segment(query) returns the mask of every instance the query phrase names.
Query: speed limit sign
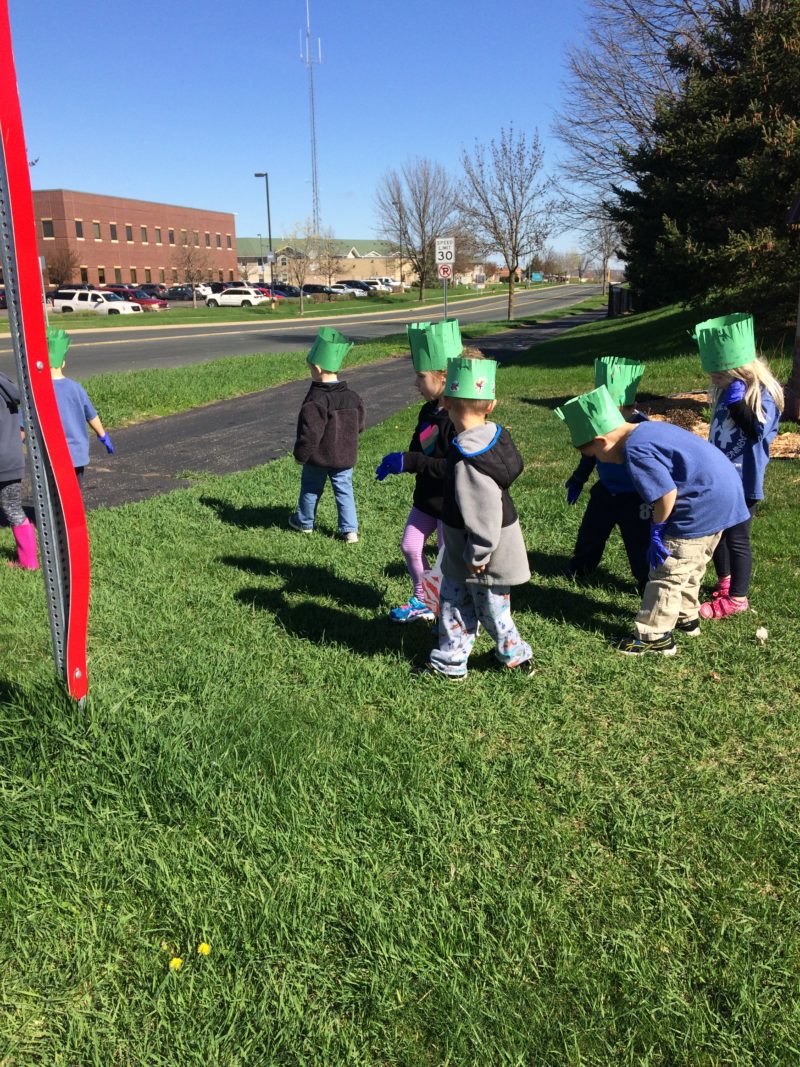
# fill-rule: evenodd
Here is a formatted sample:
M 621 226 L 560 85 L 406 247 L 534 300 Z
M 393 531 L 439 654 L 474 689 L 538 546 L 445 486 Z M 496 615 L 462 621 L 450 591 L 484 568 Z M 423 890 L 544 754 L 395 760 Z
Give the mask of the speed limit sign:
M 435 242 L 435 260 L 437 265 L 446 264 L 452 264 L 455 257 L 455 238 L 438 238 Z
M 438 270 L 438 277 L 442 279 L 451 279 L 453 274 L 452 266 L 448 263 L 439 263 Z

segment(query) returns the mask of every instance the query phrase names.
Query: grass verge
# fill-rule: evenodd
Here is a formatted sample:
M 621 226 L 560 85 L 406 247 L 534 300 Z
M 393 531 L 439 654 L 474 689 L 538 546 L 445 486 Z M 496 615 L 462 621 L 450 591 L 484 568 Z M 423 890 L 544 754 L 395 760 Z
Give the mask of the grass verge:
M 767 472 L 767 501 L 754 522 L 754 613 L 708 626 L 672 660 L 632 661 L 611 652 L 610 641 L 628 628 L 637 604 L 618 539 L 613 537 L 596 583 L 580 587 L 559 576 L 582 510 L 565 506 L 563 484 L 577 457 L 550 411 L 559 398 L 590 386 L 595 355 L 631 350 L 647 359 L 646 389 L 678 391 L 702 384 L 679 313 L 671 312 L 581 329 L 537 348 L 498 372 L 499 420 L 510 428 L 528 463 L 515 491 L 535 579 L 514 594 L 516 622 L 533 644 L 541 672 L 531 681 L 497 674 L 485 636 L 479 639 L 468 681 L 456 688 L 409 679 L 409 663 L 424 659 L 433 639 L 425 626 L 392 627 L 385 613 L 409 592 L 398 545 L 413 487 L 403 476 L 376 485 L 372 471 L 382 453 L 405 445 L 416 417 L 412 407 L 365 433 L 355 480 L 363 540 L 353 547 L 337 541 L 331 499 L 323 498 L 316 534 L 302 538 L 284 527 L 298 490 L 298 469 L 289 459 L 144 503 L 90 514 L 94 580 L 90 641 L 91 698 L 84 710 L 67 705 L 53 685 L 41 582 L 32 574 L 6 573 L 0 627 L 0 907 L 0 1062 L 11 1064 L 519 1064 L 795 1064 L 800 1054 L 798 847 L 800 712 L 797 678 L 798 464 L 774 461 Z M 770 629 L 765 646 L 754 640 L 756 624 Z

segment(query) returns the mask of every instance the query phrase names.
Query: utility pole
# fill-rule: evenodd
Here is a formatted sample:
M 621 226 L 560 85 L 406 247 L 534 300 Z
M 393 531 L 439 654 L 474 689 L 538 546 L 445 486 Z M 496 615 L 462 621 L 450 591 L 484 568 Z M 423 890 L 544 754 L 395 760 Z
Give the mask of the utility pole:
M 314 63 L 322 63 L 321 48 L 321 40 L 317 39 L 318 55 L 316 59 L 313 54 L 310 18 L 310 0 L 306 0 L 306 23 L 305 46 L 301 43 L 301 60 L 305 62 L 308 78 L 312 174 L 312 218 L 314 235 L 319 237 L 321 229 L 317 161 L 316 125 L 315 118 L 315 98 L 313 69 Z

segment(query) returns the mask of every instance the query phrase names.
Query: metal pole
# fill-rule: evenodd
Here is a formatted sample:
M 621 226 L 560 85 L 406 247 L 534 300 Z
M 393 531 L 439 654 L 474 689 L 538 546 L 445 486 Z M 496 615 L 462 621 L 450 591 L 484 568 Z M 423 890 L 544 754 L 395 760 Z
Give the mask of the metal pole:
M 264 277 L 263 250 L 263 241 L 262 234 L 258 233 L 257 235 L 259 239 L 260 251 L 260 270 L 261 280 L 263 283 Z
M 444 288 L 444 319 L 447 320 L 447 302 L 448 280 L 446 276 L 443 280 Z
M 270 207 L 269 184 L 268 172 L 257 172 L 253 175 L 258 178 L 265 178 L 266 201 L 268 228 L 268 241 L 270 257 L 270 285 L 271 297 L 270 302 L 272 311 L 275 307 L 274 290 L 274 280 L 272 244 Z

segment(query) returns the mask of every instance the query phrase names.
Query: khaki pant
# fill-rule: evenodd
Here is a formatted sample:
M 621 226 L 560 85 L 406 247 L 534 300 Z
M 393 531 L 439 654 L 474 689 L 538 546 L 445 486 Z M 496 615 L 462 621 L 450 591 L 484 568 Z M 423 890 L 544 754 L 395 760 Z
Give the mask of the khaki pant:
M 699 613 L 699 588 L 708 564 L 721 536 L 720 532 L 698 538 L 668 538 L 663 542 L 671 554 L 660 567 L 650 571 L 639 611 L 636 616 L 634 630 L 640 639 L 651 640 L 673 630 L 678 619 L 689 621 L 697 618 Z

